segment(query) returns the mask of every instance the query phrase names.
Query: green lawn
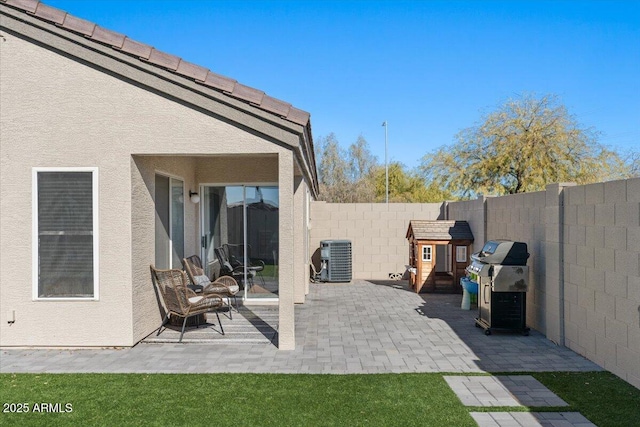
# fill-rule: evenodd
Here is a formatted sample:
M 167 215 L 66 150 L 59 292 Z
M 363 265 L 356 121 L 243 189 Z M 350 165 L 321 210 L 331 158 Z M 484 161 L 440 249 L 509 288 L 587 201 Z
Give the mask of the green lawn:
M 2 402 L 50 402 L 73 403 L 72 413 L 52 414 L 43 413 L 11 414 L 1 413 L 0 425 L 131 425 L 308 426 L 349 426 L 368 425 L 391 426 L 426 425 L 441 426 L 474 426 L 474 422 L 440 375 L 307 375 L 253 374 L 158 374 L 154 375 L 132 374 L 49 374 L 45 375 L 25 374 L 6 374 L 0 376 L 0 394 Z
M 30 413 L 0 413 L 0 425 L 106 425 L 125 425 L 316 426 L 475 426 L 473 420 L 443 379 L 443 374 L 321 375 L 245 374 L 0 374 L 0 398 L 1 403 L 27 403 Z M 546 373 L 533 375 L 572 405 L 570 410 L 578 410 L 601 427 L 622 425 L 629 426 L 629 420 L 640 420 L 640 392 L 609 373 Z M 72 404 L 72 413 L 33 413 L 43 403 L 58 404 L 63 409 L 67 403 Z
M 640 390 L 627 383 L 611 373 L 605 372 L 580 373 L 574 372 L 559 372 L 537 373 L 531 374 L 551 390 L 593 422 L 600 427 L 615 426 L 640 427 Z

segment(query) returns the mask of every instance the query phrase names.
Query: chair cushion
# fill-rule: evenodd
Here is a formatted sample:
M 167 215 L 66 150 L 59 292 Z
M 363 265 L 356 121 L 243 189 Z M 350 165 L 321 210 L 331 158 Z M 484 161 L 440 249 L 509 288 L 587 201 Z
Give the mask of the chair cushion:
M 203 296 L 194 296 L 194 297 L 187 298 L 191 304 L 195 304 L 199 302 L 203 299 Z
M 198 276 L 194 276 L 195 285 L 199 285 L 203 286 L 208 284 L 211 282 L 208 276 L 204 275 L 196 275 Z
M 234 270 L 233 269 L 231 265 L 228 261 L 224 261 L 223 263 L 223 267 L 224 267 L 226 271 L 230 272 Z

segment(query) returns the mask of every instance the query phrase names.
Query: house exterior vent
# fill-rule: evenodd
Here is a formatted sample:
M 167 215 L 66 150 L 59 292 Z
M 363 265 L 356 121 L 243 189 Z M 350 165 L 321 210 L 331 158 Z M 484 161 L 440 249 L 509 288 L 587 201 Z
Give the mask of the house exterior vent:
M 352 278 L 352 252 L 351 241 L 347 240 L 325 240 L 320 242 L 322 271 L 321 281 L 330 282 L 350 282 Z

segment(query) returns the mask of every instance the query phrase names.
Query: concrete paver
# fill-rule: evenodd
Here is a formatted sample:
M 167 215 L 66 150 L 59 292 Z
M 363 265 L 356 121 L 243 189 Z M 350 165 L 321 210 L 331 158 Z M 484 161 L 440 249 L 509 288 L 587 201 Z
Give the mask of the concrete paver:
M 568 404 L 530 375 L 512 375 L 508 376 L 445 376 L 444 378 L 465 406 L 526 406 L 530 407 L 557 406 L 568 406 Z
M 182 372 L 319 373 L 347 374 L 357 373 L 444 372 L 458 373 L 536 371 L 594 371 L 602 368 L 567 348 L 557 346 L 535 330 L 527 337 L 509 333 L 495 333 L 487 337 L 474 324 L 473 320 L 477 313 L 460 309 L 461 295 L 414 294 L 405 284 L 356 280 L 349 284 L 312 284 L 305 304 L 296 306 L 296 350 L 280 351 L 270 342 L 251 343 L 234 341 L 231 327 L 226 339 L 185 343 L 141 343 L 132 348 L 116 349 L 18 349 L 2 348 L 0 355 L 0 372 L 155 372 L 178 373 Z M 262 325 L 277 322 L 277 316 L 266 316 Z M 260 318 L 260 307 L 251 307 L 252 312 Z M 230 320 L 222 319 L 226 330 Z M 277 324 L 270 324 L 271 328 L 277 330 Z M 193 330 L 185 332 L 186 339 Z
M 575 412 L 477 412 L 469 413 L 477 423 L 479 427 L 535 427 L 539 426 L 546 427 L 597 427 L 582 415 Z

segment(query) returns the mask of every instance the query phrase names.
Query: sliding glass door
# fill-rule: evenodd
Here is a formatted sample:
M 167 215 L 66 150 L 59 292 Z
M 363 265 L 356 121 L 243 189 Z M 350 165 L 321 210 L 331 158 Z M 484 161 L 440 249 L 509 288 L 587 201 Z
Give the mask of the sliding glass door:
M 243 298 L 248 299 L 269 299 L 278 298 L 278 245 L 279 195 L 277 186 L 254 186 L 244 185 L 210 186 L 201 187 L 202 200 L 201 204 L 202 258 L 209 275 L 214 276 L 219 273 L 220 263 L 215 252 L 227 254 L 236 271 L 240 271 L 239 279 L 246 284 Z
M 155 180 L 155 206 L 156 210 L 155 231 L 155 266 L 160 269 L 182 269 L 182 260 L 184 256 L 184 184 L 182 180 L 162 175 L 156 173 Z

